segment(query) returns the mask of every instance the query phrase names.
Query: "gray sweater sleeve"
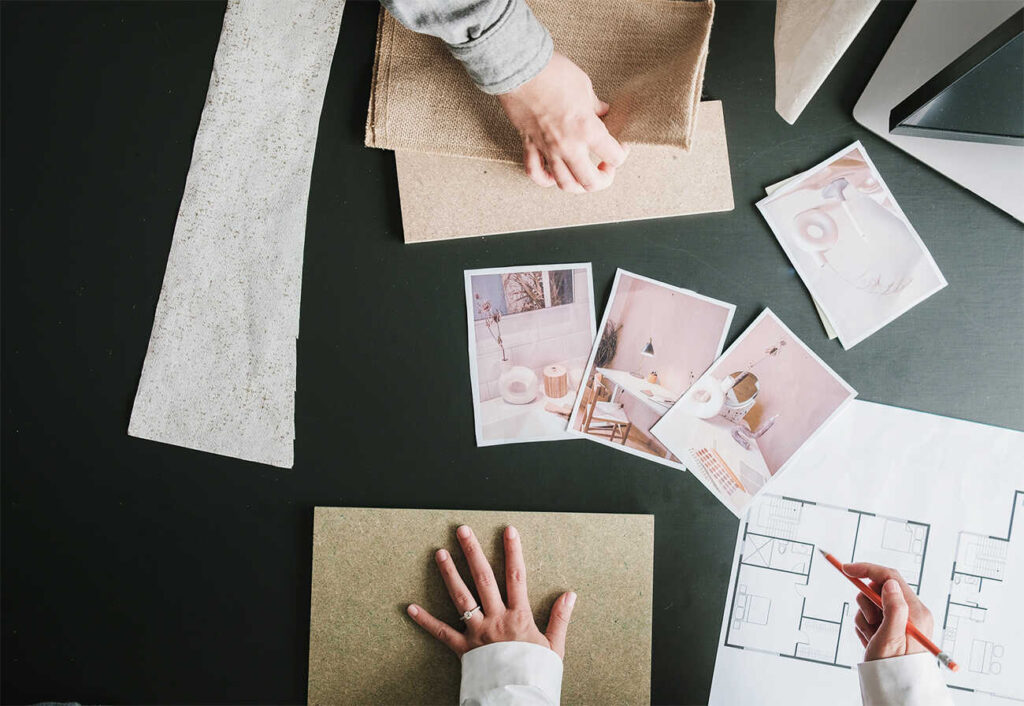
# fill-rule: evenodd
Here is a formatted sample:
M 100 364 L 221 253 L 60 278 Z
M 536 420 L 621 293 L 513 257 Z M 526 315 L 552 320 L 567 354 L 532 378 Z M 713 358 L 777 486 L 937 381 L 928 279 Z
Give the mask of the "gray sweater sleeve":
M 380 0 L 398 21 L 413 31 L 438 37 L 446 43 L 453 56 L 461 62 L 478 88 L 490 95 L 509 92 L 534 77 L 548 64 L 554 49 L 549 32 L 534 15 L 524 0 Z

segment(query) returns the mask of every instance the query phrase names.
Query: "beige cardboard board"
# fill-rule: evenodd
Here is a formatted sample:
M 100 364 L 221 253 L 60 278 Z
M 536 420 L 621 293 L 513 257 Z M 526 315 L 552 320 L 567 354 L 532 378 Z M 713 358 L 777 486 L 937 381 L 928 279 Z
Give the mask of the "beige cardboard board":
M 396 158 L 404 236 L 406 243 L 624 221 L 733 210 L 734 205 L 722 105 L 720 101 L 701 102 L 692 149 L 688 153 L 676 148 L 635 145 L 609 190 L 585 194 L 567 194 L 554 187 L 542 188 L 530 181 L 520 165 L 414 152 L 396 152 Z
M 691 147 L 694 113 L 700 98 L 714 8 L 712 0 L 685 2 L 662 0 L 530 0 L 529 6 L 550 32 L 556 49 L 578 64 L 590 76 L 598 96 L 612 105 L 605 121 L 612 134 L 624 142 Z M 521 161 L 521 139 L 503 113 L 497 98 L 479 91 L 439 39 L 411 32 L 382 9 L 380 19 L 366 130 L 366 146 L 517 162 Z
M 504 590 L 502 535 L 505 525 L 514 524 L 522 536 L 530 599 L 539 627 L 544 631 L 552 601 L 564 591 L 575 590 L 579 595 L 568 632 L 562 695 L 562 704 L 649 704 L 650 688 L 654 516 L 638 515 L 342 508 L 316 507 L 314 519 L 308 698 L 309 704 L 456 704 L 461 671 L 457 657 L 407 617 L 405 607 L 414 601 L 451 625 L 459 622 L 432 557 L 438 547 L 450 549 L 468 582 L 469 576 L 455 537 L 455 527 L 466 522 L 476 531 Z

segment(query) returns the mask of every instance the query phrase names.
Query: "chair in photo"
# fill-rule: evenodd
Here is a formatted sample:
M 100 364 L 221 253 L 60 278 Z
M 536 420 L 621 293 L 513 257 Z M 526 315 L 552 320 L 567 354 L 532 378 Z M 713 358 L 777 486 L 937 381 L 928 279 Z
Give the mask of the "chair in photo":
M 587 386 L 584 397 L 584 412 L 583 429 L 584 433 L 599 435 L 610 431 L 609 441 L 615 441 L 617 435 L 621 435 L 621 443 L 625 446 L 632 424 L 626 414 L 622 404 L 611 401 L 603 401 L 599 399 L 601 390 L 605 389 L 600 372 L 594 374 L 592 386 Z

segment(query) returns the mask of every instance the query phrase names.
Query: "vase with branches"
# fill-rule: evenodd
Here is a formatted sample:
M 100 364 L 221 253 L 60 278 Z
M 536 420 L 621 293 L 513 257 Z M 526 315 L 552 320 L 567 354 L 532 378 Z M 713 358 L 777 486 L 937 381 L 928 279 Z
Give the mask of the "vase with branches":
M 500 328 L 501 314 L 492 304 L 489 300 L 482 299 L 479 294 L 474 294 L 475 304 L 475 309 L 478 315 L 478 319 L 482 319 L 486 328 L 501 350 L 502 362 L 506 362 L 509 360 L 504 347 Z
M 594 359 L 594 365 L 597 367 L 607 367 L 615 357 L 619 335 L 622 328 L 623 324 L 609 320 L 602 331 L 601 338 Z

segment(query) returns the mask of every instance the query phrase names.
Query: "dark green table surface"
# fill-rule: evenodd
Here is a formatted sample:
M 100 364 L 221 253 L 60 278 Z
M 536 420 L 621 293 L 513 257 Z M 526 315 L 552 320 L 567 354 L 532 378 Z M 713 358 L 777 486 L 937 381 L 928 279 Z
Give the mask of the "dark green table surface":
M 131 438 L 126 431 L 223 16 L 223 3 L 5 3 L 2 7 L 2 562 L 2 702 L 65 699 L 89 702 L 302 702 L 305 698 L 313 506 L 325 505 L 655 513 L 656 527 L 652 697 L 658 703 L 704 703 L 708 698 L 737 522 L 693 477 L 586 441 L 475 448 L 468 372 L 462 270 L 516 264 L 592 261 L 598 305 L 606 300 L 617 266 L 737 304 L 730 340 L 768 305 L 865 399 L 1019 429 L 1024 418 L 1024 243 L 1021 224 L 859 127 L 851 109 L 910 7 L 883 2 L 794 127 L 773 112 L 772 2 L 722 2 L 717 9 L 705 84 L 706 97 L 724 100 L 736 209 L 731 213 L 403 246 L 393 155 L 361 146 L 377 15 L 374 3 L 352 2 L 347 6 L 321 120 L 309 202 L 298 367 L 295 466 L 290 472 Z M 826 339 L 806 291 L 753 204 L 765 186 L 822 159 L 860 138 L 951 285 L 848 352 Z

